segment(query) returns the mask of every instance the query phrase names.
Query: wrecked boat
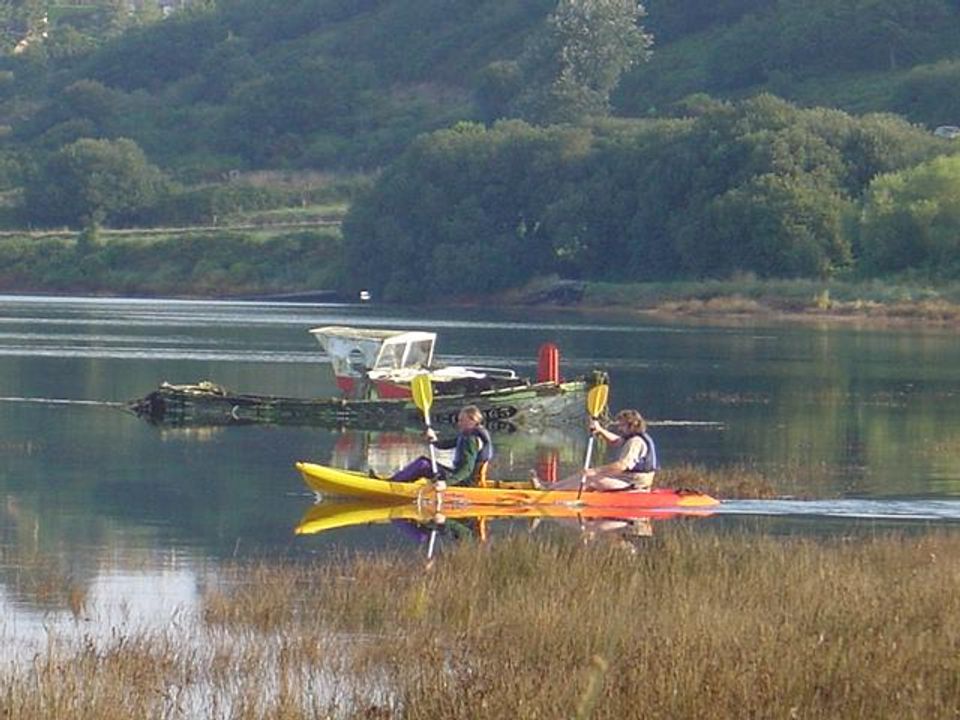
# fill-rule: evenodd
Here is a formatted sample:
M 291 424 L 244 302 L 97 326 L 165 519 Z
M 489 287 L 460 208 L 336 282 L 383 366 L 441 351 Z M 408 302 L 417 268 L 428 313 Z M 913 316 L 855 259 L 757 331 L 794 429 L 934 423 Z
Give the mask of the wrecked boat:
M 489 429 L 510 432 L 525 428 L 533 429 L 583 420 L 585 393 L 596 383 L 606 382 L 606 374 L 596 370 L 588 377 L 562 381 L 559 372 L 559 351 L 551 342 L 540 347 L 536 379 L 524 378 L 511 369 L 471 366 L 441 366 L 433 362 L 437 333 L 330 326 L 309 330 L 324 350 L 341 396 L 321 398 L 297 398 L 237 393 L 209 381 L 187 384 L 162 383 L 158 389 L 128 404 L 131 411 L 152 423 L 177 427 L 265 424 L 314 426 L 349 429 L 422 429 L 423 415 L 411 399 L 410 384 L 413 377 L 427 373 L 434 389 L 432 420 L 436 425 L 455 425 L 458 412 L 465 405 L 474 404 L 483 412 Z

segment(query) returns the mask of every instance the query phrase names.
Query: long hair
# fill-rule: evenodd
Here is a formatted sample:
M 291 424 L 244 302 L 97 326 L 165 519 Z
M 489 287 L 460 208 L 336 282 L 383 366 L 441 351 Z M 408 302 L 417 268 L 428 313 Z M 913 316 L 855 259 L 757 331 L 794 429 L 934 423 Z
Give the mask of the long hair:
M 616 415 L 615 419 L 629 434 L 646 432 L 647 426 L 645 420 L 638 411 L 630 409 L 620 410 Z
M 462 408 L 458 414 L 458 417 L 466 417 L 479 425 L 482 425 L 484 420 L 484 416 L 481 410 L 475 405 L 467 405 Z

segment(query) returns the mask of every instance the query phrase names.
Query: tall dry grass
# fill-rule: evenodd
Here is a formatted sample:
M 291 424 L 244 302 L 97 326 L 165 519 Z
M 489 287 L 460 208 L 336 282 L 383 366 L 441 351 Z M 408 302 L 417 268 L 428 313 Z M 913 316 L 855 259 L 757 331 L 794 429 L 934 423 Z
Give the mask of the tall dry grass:
M 460 545 L 425 572 L 422 559 L 394 554 L 350 557 L 314 564 L 236 564 L 208 588 L 199 627 L 116 639 L 105 648 L 53 649 L 53 660 L 38 660 L 34 668 L 4 673 L 0 682 L 0 717 L 60 718 L 181 717 L 280 718 L 353 717 L 404 718 L 875 718 L 954 718 L 960 706 L 960 535 L 947 531 L 867 534 L 863 537 L 822 539 L 713 532 L 670 524 L 640 545 L 509 536 L 488 546 Z

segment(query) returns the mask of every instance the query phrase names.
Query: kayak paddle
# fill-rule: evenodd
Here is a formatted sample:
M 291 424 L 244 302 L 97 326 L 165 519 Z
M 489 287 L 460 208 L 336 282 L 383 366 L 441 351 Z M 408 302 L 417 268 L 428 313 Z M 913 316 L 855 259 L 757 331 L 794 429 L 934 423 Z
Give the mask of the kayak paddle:
M 603 413 L 606 407 L 608 398 L 609 388 L 608 384 L 598 384 L 591 388 L 587 395 L 586 402 L 586 406 L 587 412 L 591 420 L 598 420 Z M 580 500 L 586 483 L 586 474 L 590 464 L 594 440 L 594 433 L 590 431 L 589 435 L 585 458 L 578 491 L 577 499 Z
M 430 380 L 429 375 L 424 373 L 415 375 L 411 383 L 411 388 L 414 404 L 422 411 L 426 430 L 428 431 L 432 429 L 431 424 L 430 411 L 433 400 L 432 384 Z M 434 478 L 437 473 L 437 465 L 435 449 L 433 443 L 429 443 L 430 452 L 431 468 Z
M 432 430 L 430 412 L 433 400 L 433 394 L 432 385 L 428 374 L 424 373 L 414 376 L 411 383 L 411 390 L 414 404 L 422 411 L 426 430 Z M 436 452 L 433 443 L 429 442 L 430 459 L 434 485 L 436 492 L 436 506 L 435 511 L 439 514 L 442 504 L 442 491 L 445 487 L 445 482 L 436 479 L 437 469 Z M 427 556 L 428 562 L 432 559 L 437 532 L 436 524 L 430 534 Z

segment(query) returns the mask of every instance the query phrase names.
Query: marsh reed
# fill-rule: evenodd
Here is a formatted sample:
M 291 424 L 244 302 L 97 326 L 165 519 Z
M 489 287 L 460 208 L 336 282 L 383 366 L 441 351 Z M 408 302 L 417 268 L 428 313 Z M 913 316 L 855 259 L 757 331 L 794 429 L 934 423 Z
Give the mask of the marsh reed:
M 953 530 L 869 531 L 843 538 L 779 537 L 667 522 L 642 544 L 628 546 L 609 540 L 585 545 L 565 537 L 505 536 L 487 545 L 462 544 L 448 550 L 428 572 L 422 558 L 397 554 L 353 555 L 316 563 L 238 563 L 222 570 L 208 587 L 197 623 L 157 634 L 117 636 L 103 646 L 53 646 L 29 668 L 0 671 L 0 718 L 223 718 L 573 718 L 955 718 L 960 707 L 960 535 Z

